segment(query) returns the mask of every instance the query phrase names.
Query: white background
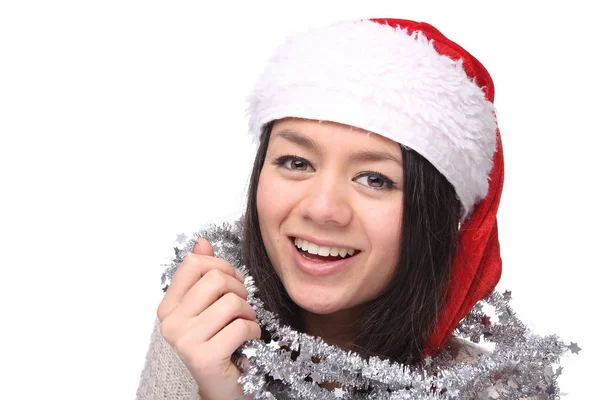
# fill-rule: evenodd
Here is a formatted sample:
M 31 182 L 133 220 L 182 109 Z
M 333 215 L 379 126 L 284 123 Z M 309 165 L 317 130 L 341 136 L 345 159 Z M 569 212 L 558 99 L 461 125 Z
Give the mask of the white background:
M 161 292 L 160 281 L 162 266 L 178 233 L 191 233 L 207 222 L 236 218 L 242 209 L 254 148 L 246 134 L 245 97 L 275 46 L 290 32 L 345 19 L 364 17 L 395 17 L 429 22 L 475 55 L 489 70 L 496 84 L 496 105 L 505 148 L 506 180 L 499 218 L 504 272 L 499 288 L 513 290 L 513 306 L 521 318 L 539 333 L 558 333 L 566 342 L 575 341 L 584 350 L 565 359 L 561 385 L 569 400 L 599 398 L 597 336 L 599 223 L 597 194 L 599 61 L 597 57 L 599 4 L 593 1 L 536 2 L 326 1 L 228 2 L 156 1 L 11 1 L 0 4 L 0 325 L 0 398 L 125 399 L 134 398 Z

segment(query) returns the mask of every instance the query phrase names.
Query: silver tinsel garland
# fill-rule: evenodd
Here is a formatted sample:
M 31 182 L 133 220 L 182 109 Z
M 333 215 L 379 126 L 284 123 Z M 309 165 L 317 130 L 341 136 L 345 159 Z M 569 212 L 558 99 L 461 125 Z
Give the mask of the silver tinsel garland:
M 542 337 L 534 334 L 518 319 L 509 304 L 511 293 L 507 291 L 502 295 L 496 292 L 478 303 L 456 328 L 455 336 L 469 343 L 479 343 L 482 339 L 495 345 L 493 351 L 483 351 L 470 362 L 457 362 L 448 350 L 442 350 L 433 358 L 427 358 L 421 367 L 416 368 L 373 357 L 366 359 L 359 355 L 325 343 L 321 338 L 311 336 L 281 325 L 276 315 L 265 309 L 257 294 L 253 279 L 242 264 L 241 245 L 241 220 L 233 224 L 213 225 L 196 233 L 189 239 L 184 235 L 178 235 L 174 258 L 168 263 L 162 276 L 163 292 L 167 289 L 173 274 L 185 256 L 191 252 L 197 239 L 201 237 L 211 242 L 216 257 L 225 259 L 246 276 L 245 285 L 249 294 L 248 301 L 257 313 L 257 321 L 275 340 L 270 343 L 255 340 L 244 343 L 234 355 L 243 372 L 240 380 L 245 394 L 251 394 L 254 399 L 446 399 L 560 399 L 557 378 L 563 369 L 558 365 L 560 358 L 568 349 L 575 354 L 580 350 L 575 342 L 568 346 L 554 335 Z M 319 384 L 325 382 L 337 386 L 332 392 Z M 494 312 L 483 312 L 488 307 Z

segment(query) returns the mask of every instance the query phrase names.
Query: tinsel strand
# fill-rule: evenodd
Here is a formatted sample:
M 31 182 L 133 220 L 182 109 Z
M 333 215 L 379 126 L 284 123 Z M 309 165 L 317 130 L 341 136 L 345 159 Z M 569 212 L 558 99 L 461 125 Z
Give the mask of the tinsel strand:
M 554 400 L 560 397 L 557 379 L 561 369 L 554 369 L 568 348 L 580 350 L 576 344 L 567 345 L 554 335 L 542 337 L 534 334 L 518 319 L 509 304 L 511 294 L 494 292 L 478 303 L 456 328 L 455 336 L 467 342 L 478 343 L 482 340 L 494 344 L 493 352 L 482 352 L 472 363 L 457 362 L 446 348 L 433 358 L 427 358 L 420 369 L 374 357 L 366 359 L 357 354 L 326 343 L 320 338 L 301 333 L 281 324 L 277 316 L 264 308 L 253 279 L 243 265 L 241 250 L 242 224 L 240 220 L 233 224 L 213 225 L 192 235 L 187 241 L 181 236 L 178 244 L 174 247 L 175 255 L 165 267 L 161 280 L 165 292 L 178 266 L 191 251 L 198 237 L 206 238 L 212 245 L 216 256 L 225 259 L 246 276 L 245 283 L 248 293 L 248 302 L 256 312 L 259 325 L 271 333 L 273 340 L 270 344 L 260 340 L 247 341 L 235 353 L 244 360 L 240 381 L 245 394 L 251 394 L 256 400 L 293 399 L 387 399 L 391 400 L 412 399 L 499 399 L 516 400 L 525 398 Z M 319 385 L 326 382 L 338 387 L 331 391 Z M 493 315 L 484 312 L 485 307 L 493 309 Z

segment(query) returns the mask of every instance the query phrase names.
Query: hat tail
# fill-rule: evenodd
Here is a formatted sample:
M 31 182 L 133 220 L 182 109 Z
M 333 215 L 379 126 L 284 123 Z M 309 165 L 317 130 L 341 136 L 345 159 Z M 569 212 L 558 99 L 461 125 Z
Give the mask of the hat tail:
M 498 129 L 497 134 L 497 148 L 491 173 L 489 190 L 485 198 L 475 209 L 472 215 L 461 228 L 458 247 L 447 288 L 445 303 L 433 328 L 426 354 L 430 354 L 444 345 L 450 337 L 459 323 L 470 311 L 477 302 L 486 297 L 492 292 L 500 279 L 502 268 L 496 216 L 503 186 L 504 168 L 502 145 Z

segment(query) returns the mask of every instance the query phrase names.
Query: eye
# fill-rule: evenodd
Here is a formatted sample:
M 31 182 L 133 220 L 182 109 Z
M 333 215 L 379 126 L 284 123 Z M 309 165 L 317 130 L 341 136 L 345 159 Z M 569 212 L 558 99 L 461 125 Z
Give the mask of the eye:
M 368 172 L 362 174 L 355 179 L 356 182 L 373 189 L 379 190 L 384 189 L 391 189 L 395 187 L 396 183 L 382 174 L 374 172 Z
M 284 167 L 285 165 L 288 169 L 295 170 L 306 170 L 308 169 L 308 165 L 304 162 L 296 159 L 297 160 L 289 160 L 284 163 Z
M 275 165 L 282 166 L 287 169 L 294 171 L 307 171 L 313 168 L 308 161 L 300 157 L 291 155 L 287 155 L 278 158 L 273 162 Z

